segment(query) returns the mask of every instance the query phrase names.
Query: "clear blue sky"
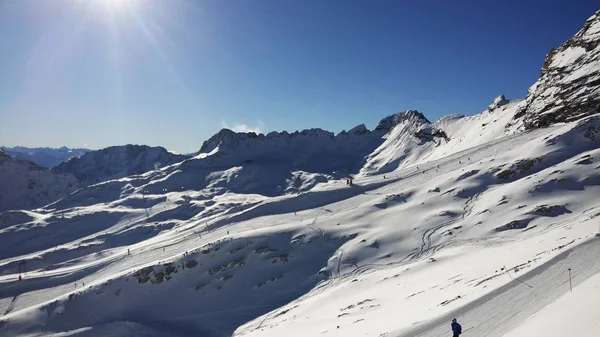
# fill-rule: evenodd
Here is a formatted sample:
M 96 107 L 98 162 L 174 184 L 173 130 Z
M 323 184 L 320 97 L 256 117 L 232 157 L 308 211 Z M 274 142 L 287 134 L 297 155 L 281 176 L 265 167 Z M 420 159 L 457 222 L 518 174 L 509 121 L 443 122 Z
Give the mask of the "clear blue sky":
M 593 0 L 545 1 L 440 1 L 226 0 L 213 1 L 175 0 L 0 0 L 0 145 L 59 146 L 99 148 L 130 143 L 156 145 L 180 152 L 197 151 L 205 140 L 225 125 L 238 129 L 251 128 L 265 132 L 319 127 L 336 132 L 364 123 L 372 129 L 383 116 L 408 109 L 418 109 L 432 121 L 448 113 L 474 114 L 483 110 L 499 93 L 511 98 L 524 97 L 529 86 L 537 79 L 546 52 L 574 35 L 600 6 Z

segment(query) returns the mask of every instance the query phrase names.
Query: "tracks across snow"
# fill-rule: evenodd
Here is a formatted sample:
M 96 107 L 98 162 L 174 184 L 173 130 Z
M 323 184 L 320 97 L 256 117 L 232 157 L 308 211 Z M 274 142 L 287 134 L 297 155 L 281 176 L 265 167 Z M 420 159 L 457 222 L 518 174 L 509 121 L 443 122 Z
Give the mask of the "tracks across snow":
M 459 308 L 433 320 L 416 326 L 411 329 L 388 334 L 388 336 L 406 337 L 411 336 L 430 337 L 447 335 L 450 329 L 450 320 L 455 317 L 460 321 L 464 329 L 469 331 L 469 335 L 476 336 L 502 336 L 537 312 L 557 299 L 569 290 L 568 267 L 573 269 L 573 286 L 577 285 L 592 276 L 600 273 L 600 238 L 596 237 L 563 252 L 546 263 L 517 278 L 505 285 Z M 532 287 L 525 286 L 524 282 Z
M 409 255 L 406 259 L 412 260 L 419 259 L 427 256 L 436 251 L 440 247 L 432 247 L 432 237 L 436 232 L 445 227 L 447 227 L 456 223 L 463 220 L 471 214 L 474 206 L 474 203 L 478 198 L 484 191 L 481 191 L 472 196 L 466 201 L 460 218 L 451 219 L 441 224 L 434 227 L 430 228 L 424 232 L 421 239 L 422 243 L 419 252 Z

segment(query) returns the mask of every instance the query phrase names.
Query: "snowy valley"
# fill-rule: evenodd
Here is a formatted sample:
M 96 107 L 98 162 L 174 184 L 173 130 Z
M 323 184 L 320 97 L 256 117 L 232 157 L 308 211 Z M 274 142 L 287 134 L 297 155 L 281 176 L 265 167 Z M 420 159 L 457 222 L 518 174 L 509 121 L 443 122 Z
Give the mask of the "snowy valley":
M 473 116 L 446 116 L 433 123 L 413 109 L 383 118 L 373 131 L 362 125 L 336 135 L 320 129 L 262 134 L 233 132 L 225 128 L 206 141 L 194 157 L 174 155 L 161 148 L 128 146 L 89 152 L 49 170 L 0 153 L 1 180 L 0 227 L 0 336 L 352 336 L 440 336 L 449 333 L 450 320 L 456 317 L 463 326 L 464 336 L 569 336 L 572 327 L 548 322 L 565 314 L 564 306 L 582 313 L 597 312 L 600 268 L 600 129 L 600 10 L 574 37 L 548 55 L 540 78 L 524 100 L 498 97 L 487 109 Z M 592 315 L 578 314 L 578 336 L 597 336 L 600 330 Z M 50 191 L 22 196 L 30 180 Z M 572 273 L 573 292 L 569 292 L 569 267 Z

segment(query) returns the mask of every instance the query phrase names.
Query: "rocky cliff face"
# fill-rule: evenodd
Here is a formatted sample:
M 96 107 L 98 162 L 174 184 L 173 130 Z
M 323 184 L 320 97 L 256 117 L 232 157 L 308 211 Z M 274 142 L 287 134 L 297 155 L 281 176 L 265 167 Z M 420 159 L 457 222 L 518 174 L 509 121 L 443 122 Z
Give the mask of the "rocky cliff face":
M 523 119 L 523 123 L 526 129 L 545 127 L 556 123 L 573 121 L 585 116 L 600 113 L 600 10 L 588 19 L 581 30 L 558 48 L 551 50 L 546 57 L 539 80 L 530 88 L 525 104 L 515 117 Z

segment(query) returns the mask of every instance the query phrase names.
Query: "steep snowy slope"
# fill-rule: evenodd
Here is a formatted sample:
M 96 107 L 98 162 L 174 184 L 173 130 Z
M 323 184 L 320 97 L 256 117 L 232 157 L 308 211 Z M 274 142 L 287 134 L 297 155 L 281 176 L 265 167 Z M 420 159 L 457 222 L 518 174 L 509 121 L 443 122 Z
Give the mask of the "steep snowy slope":
M 71 149 L 66 147 L 56 148 L 30 148 L 17 146 L 15 147 L 0 147 L 3 150 L 8 154 L 15 158 L 30 161 L 42 167 L 51 168 L 64 161 L 67 161 L 72 158 L 77 158 L 91 150 L 86 149 L 76 148 Z
M 43 168 L 31 162 L 12 158 L 0 149 L 0 212 L 12 209 L 28 209 L 43 206 L 58 199 L 66 196 L 77 189 L 79 185 L 77 180 L 73 175 L 55 173 L 45 168 Z
M 71 173 L 81 181 L 85 185 L 93 184 L 108 180 L 122 178 L 131 175 L 140 174 L 184 160 L 188 157 L 185 156 L 173 154 L 160 147 L 154 147 L 134 145 L 126 145 L 124 146 L 115 146 L 95 151 L 89 152 L 78 158 L 73 158 L 67 162 L 63 162 L 53 169 L 54 172 L 65 173 Z
M 587 20 L 582 29 L 572 38 L 564 43 L 558 49 L 552 49 L 546 57 L 541 73 L 541 77 L 529 90 L 525 105 L 516 116 L 522 118 L 526 128 L 544 127 L 559 122 L 571 121 L 583 116 L 600 113 L 600 10 Z

